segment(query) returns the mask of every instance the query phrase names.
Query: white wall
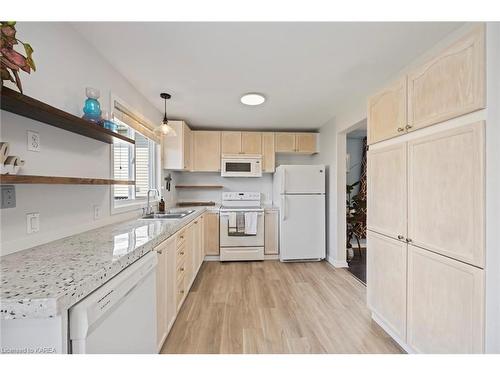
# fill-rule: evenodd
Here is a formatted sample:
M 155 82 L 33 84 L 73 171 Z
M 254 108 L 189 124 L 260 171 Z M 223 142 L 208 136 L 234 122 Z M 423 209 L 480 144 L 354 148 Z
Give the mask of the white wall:
M 25 94 L 61 109 L 80 116 L 85 98 L 85 87 L 89 86 L 101 89 L 101 106 L 110 109 L 110 92 L 119 96 L 133 108 L 154 123 L 161 119 L 161 114 L 122 76 L 95 51 L 68 23 L 31 23 L 21 22 L 17 24 L 19 38 L 33 45 L 37 71 L 29 75 L 21 74 Z M 16 185 L 17 208 L 1 210 L 0 216 L 1 240 L 1 254 L 5 254 L 130 217 L 131 214 L 110 215 L 110 187 L 100 186 L 26 185 Z M 6 112 L 2 111 L 0 140 L 10 142 L 12 154 L 21 156 L 26 162 L 22 174 L 110 178 L 110 145 Z M 41 143 L 41 153 L 27 151 L 26 130 L 33 130 L 40 133 Z M 40 231 L 35 234 L 26 235 L 26 213 L 40 212 Z M 101 219 L 94 221 L 94 205 L 101 206 Z
M 490 353 L 500 353 L 500 240 L 499 236 L 500 222 L 500 22 L 488 23 L 487 30 L 487 116 L 486 139 L 486 258 L 486 350 Z
M 349 137 L 348 133 L 346 143 L 346 151 L 349 156 L 349 163 L 347 173 L 347 184 L 350 185 L 360 180 L 362 163 L 363 147 L 364 144 L 363 139 L 358 137 L 354 138 Z M 353 188 L 352 195 L 356 195 L 359 191 L 359 184 Z

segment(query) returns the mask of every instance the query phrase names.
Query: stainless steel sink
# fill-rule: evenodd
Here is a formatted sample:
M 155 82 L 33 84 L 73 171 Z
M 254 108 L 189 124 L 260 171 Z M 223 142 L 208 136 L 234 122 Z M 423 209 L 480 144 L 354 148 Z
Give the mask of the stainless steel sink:
M 142 219 L 181 219 L 194 212 L 196 210 L 187 210 L 183 211 L 167 211 L 164 213 L 154 213 L 146 215 L 143 216 Z

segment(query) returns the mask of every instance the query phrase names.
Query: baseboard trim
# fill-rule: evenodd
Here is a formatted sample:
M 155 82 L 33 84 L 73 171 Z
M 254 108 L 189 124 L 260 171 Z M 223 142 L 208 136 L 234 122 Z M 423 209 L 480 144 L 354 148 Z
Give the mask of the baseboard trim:
M 406 353 L 410 354 L 414 354 L 415 352 L 407 345 L 405 341 L 401 338 L 391 329 L 389 327 L 384 321 L 384 320 L 377 315 L 373 312 L 372 311 L 371 316 L 372 320 L 376 323 L 395 341 Z
M 332 265 L 333 267 L 338 268 L 348 268 L 348 266 L 347 261 L 340 261 L 333 259 L 329 257 L 325 259 L 327 260 L 326 261 Z

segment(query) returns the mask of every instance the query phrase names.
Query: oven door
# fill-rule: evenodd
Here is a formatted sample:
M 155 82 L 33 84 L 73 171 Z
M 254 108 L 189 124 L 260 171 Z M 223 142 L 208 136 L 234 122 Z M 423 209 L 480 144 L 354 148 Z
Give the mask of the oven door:
M 262 177 L 261 158 L 223 158 L 222 161 L 221 176 L 226 177 Z
M 225 211 L 220 213 L 220 247 L 260 247 L 264 246 L 264 213 L 259 211 L 257 214 L 257 228 L 256 235 L 242 235 L 233 233 L 229 234 L 229 211 Z

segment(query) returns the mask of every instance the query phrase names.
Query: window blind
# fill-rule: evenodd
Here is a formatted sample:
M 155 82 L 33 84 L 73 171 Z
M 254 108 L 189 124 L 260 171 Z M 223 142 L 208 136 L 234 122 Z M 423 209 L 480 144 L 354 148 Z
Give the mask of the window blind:
M 161 143 L 161 139 L 154 131 L 146 122 L 135 115 L 125 107 L 115 100 L 114 103 L 114 116 L 118 118 L 118 119 L 146 137 L 152 140 L 157 143 Z

